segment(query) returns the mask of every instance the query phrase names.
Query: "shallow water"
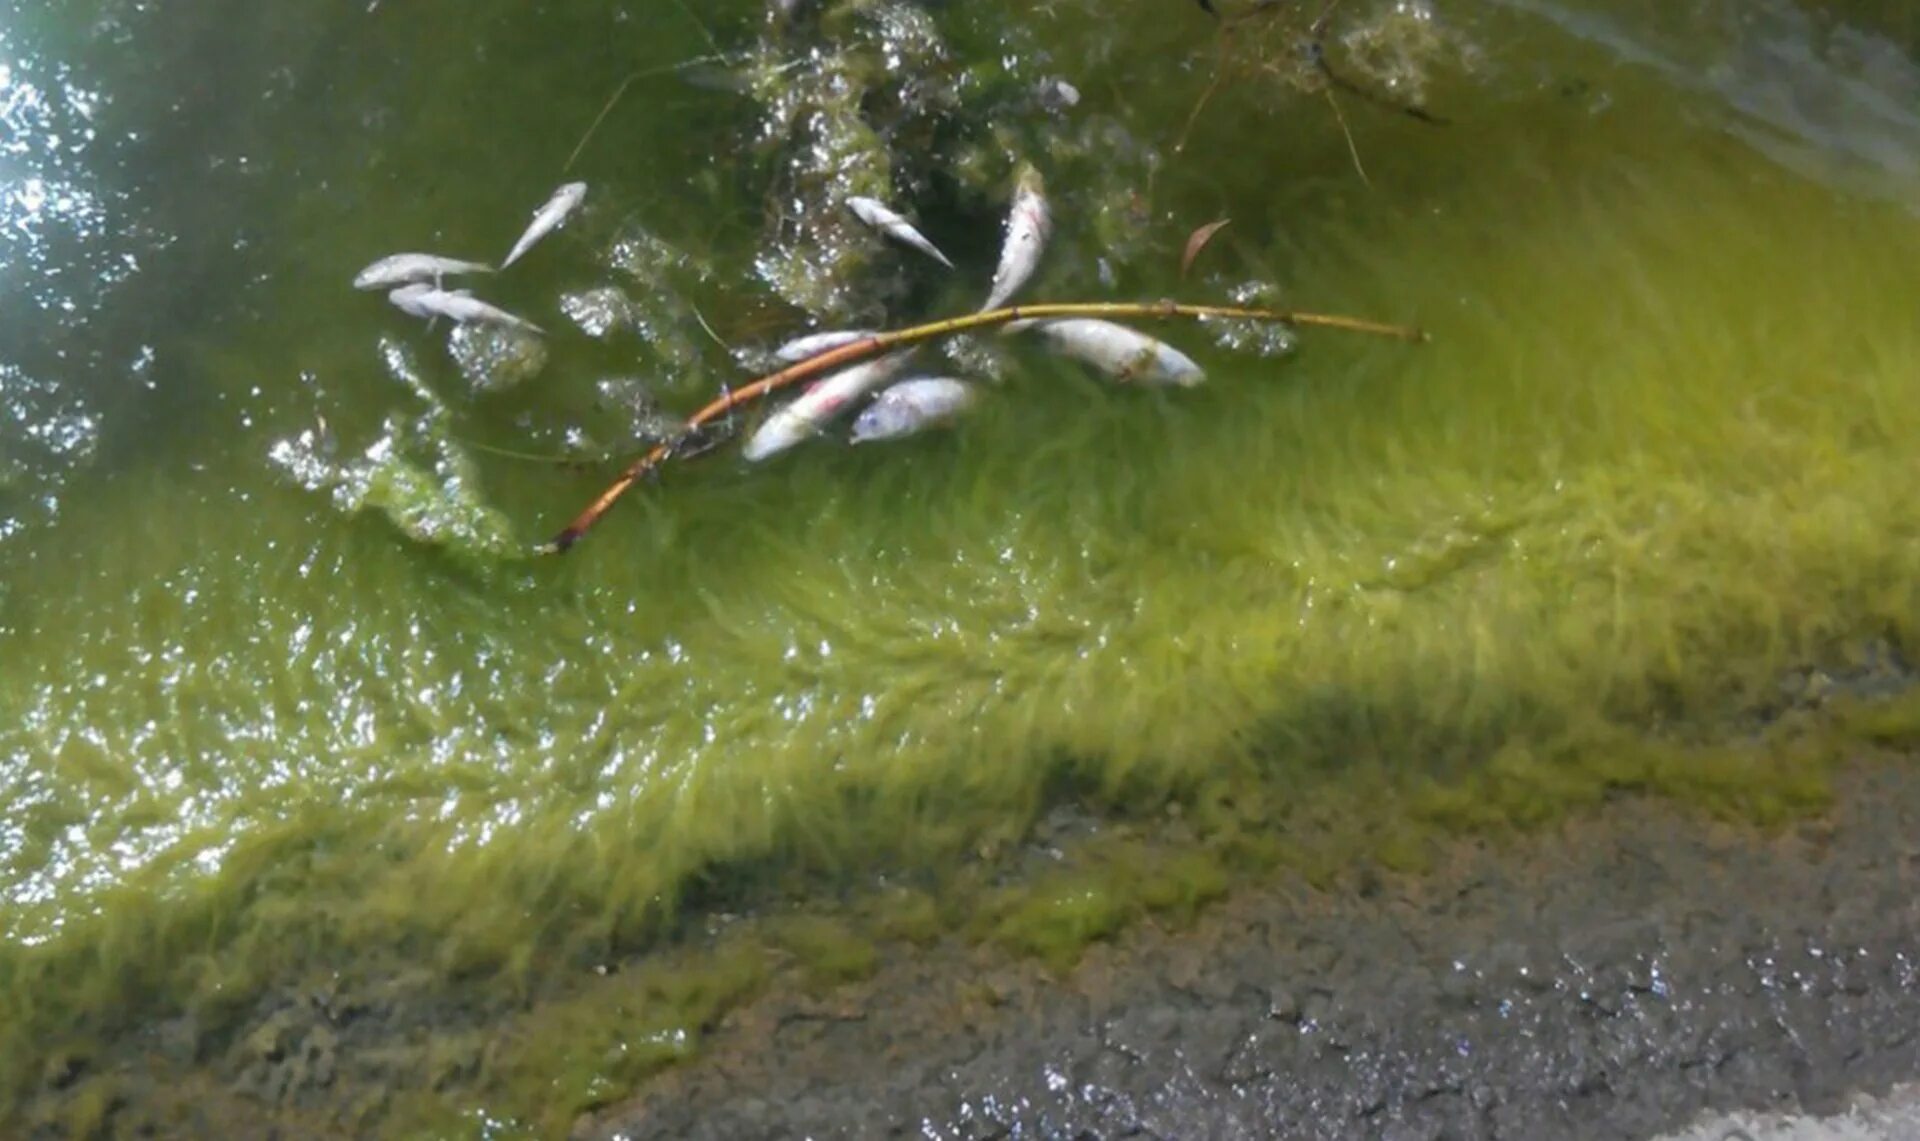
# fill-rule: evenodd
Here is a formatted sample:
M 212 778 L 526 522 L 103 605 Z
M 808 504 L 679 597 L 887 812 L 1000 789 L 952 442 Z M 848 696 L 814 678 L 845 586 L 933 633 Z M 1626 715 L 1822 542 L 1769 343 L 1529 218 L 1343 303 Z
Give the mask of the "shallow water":
M 995 849 L 1061 799 L 1124 815 L 1177 798 L 1291 802 L 1383 780 L 1464 788 L 1493 755 L 1540 757 L 1532 798 L 1592 784 L 1584 752 L 1650 723 L 1690 734 L 1766 698 L 1783 669 L 1913 630 L 1920 223 L 1920 35 L 1899 5 L 1529 0 L 1345 6 L 1328 57 L 1381 99 L 1431 108 L 1436 126 L 1351 94 L 1301 93 L 1293 40 L 1257 21 L 1226 42 L 1191 4 L 827 4 L 789 26 L 752 5 L 470 3 L 458 29 L 407 4 L 159 5 L 101 0 L 52 12 L 16 3 L 0 19 L 0 655 L 0 1037 L 9 1087 L 41 1072 L 37 1042 L 142 1005 L 241 1001 L 294 969 L 391 954 L 473 978 L 643 945 L 681 906 L 795 880 L 811 892 Z M 1289 304 L 1421 324 L 1435 339 L 1420 348 L 1309 329 L 1280 357 L 1245 350 L 1246 330 L 1162 326 L 1210 375 L 1197 392 L 1119 391 L 1018 346 L 994 356 L 1001 383 L 960 429 L 883 448 L 816 442 L 754 470 L 724 452 L 639 487 L 564 561 L 524 557 L 599 488 L 645 423 L 751 377 L 731 356 L 817 325 L 900 324 L 968 310 L 984 297 L 1013 166 L 1026 158 L 1047 176 L 1057 233 L 1028 299 L 1221 299 L 1254 284 Z M 584 213 L 478 293 L 551 329 L 544 343 L 425 327 L 346 284 L 366 261 L 404 248 L 497 259 L 557 183 L 590 182 Z M 822 202 L 872 192 L 911 210 L 959 271 L 869 238 Z M 1180 280 L 1187 233 L 1220 216 L 1233 219 Z

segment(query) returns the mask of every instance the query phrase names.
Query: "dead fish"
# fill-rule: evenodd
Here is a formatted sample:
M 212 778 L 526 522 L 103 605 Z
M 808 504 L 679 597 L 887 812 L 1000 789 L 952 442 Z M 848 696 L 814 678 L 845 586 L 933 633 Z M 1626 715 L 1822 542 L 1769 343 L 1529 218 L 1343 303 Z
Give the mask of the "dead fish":
M 783 364 L 794 364 L 865 338 L 876 335 L 873 331 L 853 330 L 822 332 L 800 337 L 784 344 L 774 351 L 774 359 Z
M 1117 381 L 1192 387 L 1205 379 L 1203 371 L 1193 360 L 1171 346 L 1124 326 L 1088 317 L 1015 323 L 1042 336 L 1053 351 L 1093 366 Z
M 897 376 L 913 354 L 910 350 L 859 364 L 833 374 L 818 382 L 766 420 L 743 447 L 743 455 L 749 462 L 757 462 L 810 438 L 862 396 Z
M 495 272 L 491 265 L 420 253 L 401 253 L 382 258 L 364 268 L 353 280 L 354 289 L 371 290 L 430 280 L 438 286 L 444 276 Z
M 445 317 L 457 322 L 484 322 L 500 324 L 539 333 L 544 331 L 534 324 L 474 297 L 466 290 L 447 291 L 421 282 L 396 289 L 387 294 L 391 303 L 410 315 L 428 319 Z
M 501 263 L 502 269 L 510 265 L 542 238 L 562 225 L 566 219 L 582 202 L 587 190 L 587 183 L 575 182 L 560 186 L 545 204 L 535 212 L 531 223 Z
M 952 270 L 954 264 L 903 217 L 875 199 L 864 197 L 851 197 L 846 200 L 848 206 L 861 221 L 895 239 L 916 249 Z
M 982 311 L 998 308 L 1013 296 L 1031 277 L 1051 233 L 1051 218 L 1044 192 L 1044 179 L 1032 165 L 1023 165 L 1017 183 L 1014 197 L 1006 224 L 1006 234 L 1000 260 L 993 277 L 989 296 Z
M 851 430 L 851 442 L 856 443 L 898 438 L 951 422 L 975 403 L 978 394 L 975 386 L 965 381 L 946 377 L 919 377 L 901 381 L 885 389 L 856 419 Z

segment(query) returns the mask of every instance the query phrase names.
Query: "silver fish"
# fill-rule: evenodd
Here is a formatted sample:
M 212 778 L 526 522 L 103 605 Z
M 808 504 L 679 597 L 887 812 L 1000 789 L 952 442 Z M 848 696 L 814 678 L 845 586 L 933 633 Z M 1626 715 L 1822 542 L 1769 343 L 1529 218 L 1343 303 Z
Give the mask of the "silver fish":
M 512 248 L 501 264 L 502 270 L 521 257 L 529 248 L 546 235 L 559 227 L 584 199 L 588 185 L 582 181 L 563 185 L 555 191 L 548 201 L 535 212 L 531 223 Z
M 989 296 L 982 311 L 999 308 L 1015 294 L 1032 276 L 1051 233 L 1052 224 L 1042 176 L 1030 165 L 1022 165 L 1006 225 L 1006 234 L 1000 259 L 993 277 Z
M 387 294 L 390 302 L 410 315 L 431 320 L 438 317 L 446 317 L 456 322 L 485 322 L 501 324 L 538 333 L 544 332 L 536 325 L 474 297 L 466 290 L 447 291 L 422 283 L 400 287 Z
M 874 335 L 873 331 L 859 330 L 822 332 L 800 337 L 784 344 L 774 351 L 774 359 L 783 364 L 793 364 Z
M 1206 379 L 1199 365 L 1175 348 L 1124 326 L 1087 317 L 1014 323 L 1043 337 L 1052 350 L 1097 368 L 1115 380 L 1157 385 L 1194 386 Z
M 420 253 L 401 253 L 380 259 L 364 268 L 352 281 L 356 289 L 371 290 L 430 280 L 438 285 L 444 276 L 495 272 L 493 267 L 485 264 Z
M 919 377 L 901 381 L 882 391 L 854 421 L 850 438 L 853 443 L 899 438 L 950 422 L 971 407 L 977 399 L 977 388 L 968 382 L 946 377 Z
M 749 462 L 756 462 L 789 448 L 815 435 L 833 418 L 841 413 L 862 396 L 897 376 L 907 363 L 913 352 L 909 350 L 856 365 L 831 375 L 816 383 L 765 421 L 743 447 L 743 455 Z
M 846 204 L 860 220 L 893 238 L 916 249 L 952 270 L 953 264 L 948 258 L 903 217 L 875 199 L 864 197 L 849 197 Z

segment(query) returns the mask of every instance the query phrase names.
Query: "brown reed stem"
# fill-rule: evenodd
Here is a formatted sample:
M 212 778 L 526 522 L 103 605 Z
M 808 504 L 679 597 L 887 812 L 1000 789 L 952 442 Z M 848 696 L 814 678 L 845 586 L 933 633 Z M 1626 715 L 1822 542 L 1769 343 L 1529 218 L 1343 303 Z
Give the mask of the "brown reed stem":
M 1071 318 L 1213 318 L 1254 320 L 1333 329 L 1418 342 L 1428 339 L 1422 330 L 1353 317 L 1286 310 L 1160 302 L 1048 303 L 1014 306 L 966 315 L 870 336 L 820 354 L 722 394 L 693 415 L 674 439 L 658 444 L 635 460 L 564 529 L 537 551 L 543 554 L 563 554 L 583 537 L 636 481 L 669 459 L 700 428 L 739 407 L 782 389 L 896 349 L 1020 320 Z

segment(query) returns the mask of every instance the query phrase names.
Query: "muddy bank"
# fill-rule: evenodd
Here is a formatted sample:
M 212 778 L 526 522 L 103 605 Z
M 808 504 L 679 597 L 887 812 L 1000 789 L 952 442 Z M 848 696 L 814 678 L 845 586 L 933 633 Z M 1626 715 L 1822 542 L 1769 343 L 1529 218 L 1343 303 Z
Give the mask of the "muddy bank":
M 1831 813 L 1767 837 L 1636 798 L 1516 844 L 1463 846 L 1426 878 L 1369 877 L 1356 892 L 1322 893 L 1297 885 L 1237 894 L 1183 932 L 1146 928 L 1094 949 L 1065 977 L 957 946 L 886 961 L 872 978 L 826 999 L 773 997 L 727 1015 L 701 1061 L 657 1078 L 643 1095 L 576 1127 L 576 1138 L 922 1137 L 1340 1137 L 1641 1138 L 1690 1125 L 1709 1109 L 1838 1111 L 1852 1090 L 1876 1091 L 1920 1073 L 1920 901 L 1920 773 L 1907 758 L 1865 758 L 1841 779 Z

